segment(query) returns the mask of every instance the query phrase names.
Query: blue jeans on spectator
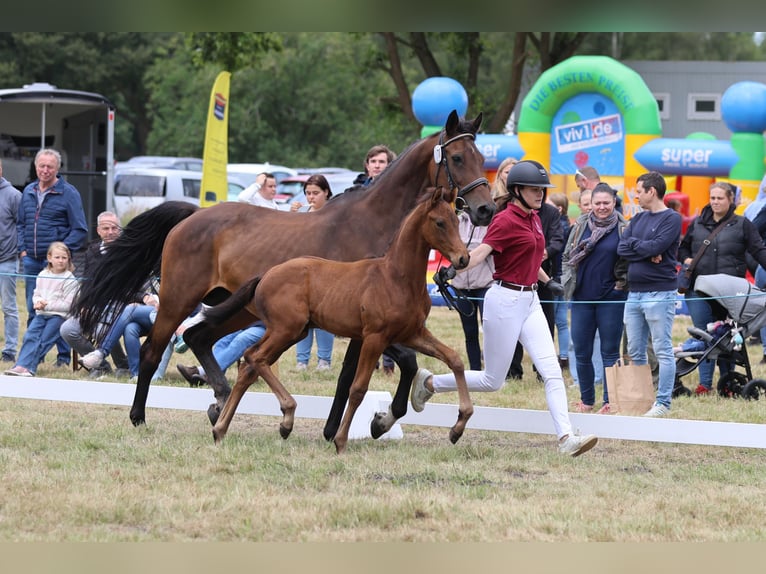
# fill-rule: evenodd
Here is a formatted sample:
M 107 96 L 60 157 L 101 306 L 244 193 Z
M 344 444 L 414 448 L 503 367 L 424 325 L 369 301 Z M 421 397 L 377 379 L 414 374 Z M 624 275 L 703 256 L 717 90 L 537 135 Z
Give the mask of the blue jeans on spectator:
M 554 310 L 555 324 L 558 340 L 559 359 L 568 358 L 569 354 L 570 335 L 569 316 L 569 303 L 561 296 L 555 296 Z
M 25 368 L 35 375 L 38 366 L 43 360 L 48 351 L 52 348 L 60 337 L 59 329 L 64 320 L 63 317 L 56 315 L 42 315 L 36 314 L 28 326 L 24 336 L 21 349 L 16 364 Z
M 601 354 L 601 345 L 599 332 L 597 330 L 593 342 L 593 352 L 591 361 L 594 369 L 594 384 L 602 384 L 604 381 L 604 367 Z M 577 371 L 577 360 L 572 339 L 570 336 L 569 351 L 569 371 L 574 383 L 579 386 L 579 379 Z M 574 308 L 576 304 L 571 306 Z
M 25 294 L 28 313 L 28 318 L 27 325 L 29 325 L 36 314 L 33 303 L 33 297 L 37 276 L 47 265 L 47 259 L 39 260 L 28 256 L 24 256 L 22 262 L 23 272 L 25 276 Z M 57 362 L 62 362 L 69 365 L 71 348 L 60 335 L 55 342 L 57 349 Z
M 648 364 L 647 347 L 650 334 L 654 351 L 659 365 L 659 379 L 655 403 L 670 408 L 672 393 L 675 382 L 675 360 L 672 342 L 672 330 L 675 314 L 677 291 L 630 292 L 624 309 L 624 320 L 628 343 L 628 351 L 632 363 L 638 365 Z
M 593 361 L 594 343 L 597 333 L 600 337 L 600 351 L 601 363 L 598 377 L 603 381 L 605 377 L 604 368 L 614 365 L 619 358 L 623 327 L 624 304 L 618 303 L 625 301 L 627 294 L 623 291 L 614 290 L 601 302 L 578 302 L 572 305 L 572 324 L 571 333 L 575 351 L 581 400 L 583 404 L 593 406 L 595 402 L 595 383 L 596 375 Z M 603 384 L 603 403 L 609 403 L 607 386 Z
M 460 318 L 465 339 L 467 357 L 468 357 L 470 370 L 482 370 L 482 352 L 479 335 L 480 333 L 479 322 L 483 315 L 483 310 L 484 300 L 488 287 L 487 288 L 471 289 L 461 289 L 462 293 L 468 298 L 466 299 L 460 298 L 456 300 L 455 305 Z
M 17 285 L 18 259 L 14 258 L 0 263 L 0 298 L 4 320 L 4 334 L 5 344 L 2 354 L 16 356 L 18 342 L 19 324 L 16 287 Z
M 692 290 L 688 290 L 685 294 L 685 298 L 687 307 L 694 326 L 705 331 L 708 323 L 716 321 L 713 310 L 707 300 L 700 300 L 697 298 L 705 296 L 699 294 Z M 712 386 L 716 363 L 711 360 L 704 360 L 698 365 L 699 379 L 700 384 L 708 389 L 712 389 Z M 721 376 L 727 373 L 732 369 L 732 362 L 718 359 L 717 363 L 719 367 Z
M 246 328 L 226 335 L 218 340 L 213 347 L 213 355 L 216 361 L 223 372 L 238 360 L 250 346 L 259 342 L 265 333 L 265 328 L 263 324 L 259 322 Z
M 140 362 L 140 337 L 145 336 L 149 333 L 153 324 L 153 318 L 152 313 L 156 311 L 154 306 L 139 304 L 132 304 L 127 306 L 112 324 L 103 340 L 99 346 L 106 354 L 110 353 L 113 346 L 123 337 L 128 361 L 128 365 L 131 376 L 137 376 Z
M 331 363 L 334 338 L 333 334 L 321 329 L 315 328 L 309 328 L 307 336 L 301 340 L 296 345 L 297 363 L 303 364 L 307 365 L 309 361 L 314 337 L 316 337 L 317 347 L 317 359 Z

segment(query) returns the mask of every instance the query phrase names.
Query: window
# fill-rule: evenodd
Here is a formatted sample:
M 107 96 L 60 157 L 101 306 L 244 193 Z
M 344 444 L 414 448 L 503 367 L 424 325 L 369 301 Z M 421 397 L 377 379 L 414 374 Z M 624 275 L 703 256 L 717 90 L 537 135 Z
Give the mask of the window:
M 141 175 L 133 174 L 121 174 L 115 184 L 115 188 L 114 192 L 116 196 L 127 196 L 131 197 L 135 196 L 146 197 L 164 197 L 166 193 L 165 188 L 165 178 L 158 176 Z
M 670 93 L 653 93 L 656 100 L 659 112 L 660 119 L 665 120 L 670 119 Z
M 688 119 L 709 120 L 721 120 L 720 103 L 721 95 L 712 93 L 690 93 L 688 96 Z
M 201 183 L 201 179 L 188 179 L 184 178 L 182 181 L 183 193 L 185 197 L 199 198 L 200 194 Z

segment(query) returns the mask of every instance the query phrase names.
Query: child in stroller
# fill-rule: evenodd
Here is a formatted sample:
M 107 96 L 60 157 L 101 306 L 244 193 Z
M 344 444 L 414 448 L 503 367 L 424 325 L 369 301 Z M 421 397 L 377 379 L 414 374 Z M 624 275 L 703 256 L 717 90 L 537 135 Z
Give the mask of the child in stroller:
M 676 363 L 676 382 L 672 396 L 691 395 L 692 391 L 685 387 L 679 379 L 695 370 L 702 360 L 710 360 L 729 363 L 731 369 L 722 375 L 718 382 L 717 391 L 720 396 L 729 397 L 739 396 L 756 399 L 766 391 L 766 381 L 758 379 L 754 380 L 745 342 L 749 334 L 757 332 L 766 324 L 766 292 L 756 288 L 746 279 L 723 274 L 698 276 L 695 285 L 695 292 L 713 298 L 712 305 L 718 308 L 721 319 L 707 325 L 705 331 L 692 326 L 687 329 L 691 337 L 675 349 Z M 744 367 L 745 373 L 737 372 L 735 367 Z

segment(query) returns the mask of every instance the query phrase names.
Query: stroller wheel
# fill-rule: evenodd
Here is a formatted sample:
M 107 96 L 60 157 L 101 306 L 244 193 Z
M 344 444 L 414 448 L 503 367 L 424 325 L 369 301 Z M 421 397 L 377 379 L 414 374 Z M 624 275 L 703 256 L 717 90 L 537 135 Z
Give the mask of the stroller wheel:
M 762 379 L 754 379 L 745 385 L 741 393 L 744 398 L 748 400 L 759 400 L 761 396 L 766 396 L 766 381 Z
M 742 390 L 748 382 L 746 375 L 734 371 L 730 371 L 719 379 L 717 387 L 718 393 L 721 396 L 727 398 L 733 398 L 742 396 Z

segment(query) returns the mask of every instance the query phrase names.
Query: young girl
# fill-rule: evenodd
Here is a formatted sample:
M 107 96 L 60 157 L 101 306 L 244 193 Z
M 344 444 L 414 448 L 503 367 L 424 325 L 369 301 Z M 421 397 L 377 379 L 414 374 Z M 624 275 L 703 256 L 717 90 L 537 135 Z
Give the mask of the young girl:
M 53 347 L 60 335 L 59 329 L 70 309 L 78 288 L 78 282 L 72 272 L 74 268 L 72 263 L 69 248 L 62 242 L 52 242 L 47 252 L 47 267 L 39 273 L 33 295 L 33 306 L 36 312 L 35 316 L 29 325 L 25 334 L 17 363 L 13 368 L 5 371 L 5 375 L 10 375 L 30 377 L 35 375 L 37 367 L 43 360 L 48 351 Z

